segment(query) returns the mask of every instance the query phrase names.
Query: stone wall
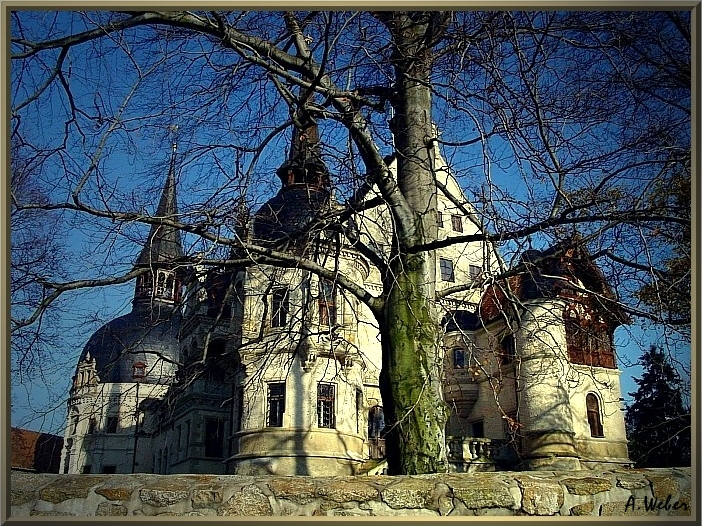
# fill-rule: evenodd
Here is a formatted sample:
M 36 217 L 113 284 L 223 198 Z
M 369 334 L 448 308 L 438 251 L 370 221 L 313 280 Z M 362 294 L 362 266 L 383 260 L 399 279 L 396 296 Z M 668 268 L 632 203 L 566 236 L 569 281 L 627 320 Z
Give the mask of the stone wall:
M 570 515 L 601 516 L 678 515 L 699 516 L 691 501 L 691 469 L 666 469 L 559 472 L 504 472 L 410 476 L 309 477 L 185 475 L 55 475 L 15 472 L 11 473 L 11 516 L 231 516 L 489 516 Z

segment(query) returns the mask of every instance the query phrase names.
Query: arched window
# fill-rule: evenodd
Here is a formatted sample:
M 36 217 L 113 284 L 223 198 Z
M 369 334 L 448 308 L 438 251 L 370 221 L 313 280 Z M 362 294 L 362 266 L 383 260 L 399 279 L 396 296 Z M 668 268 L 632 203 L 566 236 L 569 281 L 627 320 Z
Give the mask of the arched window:
M 133 379 L 143 379 L 146 375 L 146 365 L 145 363 L 140 361 L 141 362 L 135 362 L 133 365 Z
M 598 397 L 592 393 L 586 395 L 586 402 L 587 418 L 590 429 L 591 437 L 604 437 L 601 417 Z

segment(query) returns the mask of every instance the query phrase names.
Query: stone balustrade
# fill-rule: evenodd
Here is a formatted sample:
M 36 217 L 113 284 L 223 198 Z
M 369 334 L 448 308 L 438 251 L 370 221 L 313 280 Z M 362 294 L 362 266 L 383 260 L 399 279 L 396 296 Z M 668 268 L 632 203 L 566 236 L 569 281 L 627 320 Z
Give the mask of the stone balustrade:
M 604 471 L 569 471 L 455 473 L 415 476 L 361 476 L 311 477 L 184 475 L 59 475 L 12 472 L 10 478 L 11 518 L 51 516 L 384 516 L 618 516 L 622 517 L 680 515 L 699 520 L 699 514 L 691 497 L 691 470 L 687 468 L 655 469 L 630 469 L 618 468 Z

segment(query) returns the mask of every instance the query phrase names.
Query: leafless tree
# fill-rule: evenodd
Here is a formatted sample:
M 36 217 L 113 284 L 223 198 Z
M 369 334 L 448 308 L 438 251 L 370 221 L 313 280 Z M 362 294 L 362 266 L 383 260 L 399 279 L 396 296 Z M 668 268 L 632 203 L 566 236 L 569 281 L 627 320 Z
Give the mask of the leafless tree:
M 383 351 L 381 387 L 391 443 L 389 464 L 393 472 L 420 473 L 444 470 L 446 409 L 442 401 L 442 361 L 433 251 L 447 244 L 472 241 L 497 243 L 506 261 L 504 273 L 486 277 L 490 283 L 507 278 L 518 255 L 528 248 L 550 246 L 578 232 L 618 293 L 618 309 L 672 330 L 691 324 L 684 308 L 671 318 L 636 296 L 642 286 L 668 282 L 667 243 L 656 235 L 663 229 L 690 228 L 690 212 L 648 198 L 673 170 L 690 165 L 690 13 L 685 11 L 571 12 L 542 11 L 352 12 L 217 12 L 213 11 L 67 12 L 12 11 L 12 136 L 30 147 L 55 184 L 45 198 L 18 200 L 16 210 L 39 210 L 82 218 L 110 244 L 103 269 L 67 280 L 49 268 L 37 273 L 42 292 L 31 304 L 36 310 L 13 322 L 16 329 L 38 322 L 47 307 L 69 290 L 126 282 L 135 276 L 121 248 L 134 236 L 133 225 L 161 223 L 181 229 L 192 241 L 191 251 L 220 247 L 245 250 L 250 263 L 296 266 L 330 280 L 371 309 L 380 328 Z M 382 272 L 384 290 L 375 296 L 346 277 L 285 248 L 255 245 L 236 235 L 234 220 L 243 202 L 252 208 L 270 192 L 270 173 L 281 163 L 291 122 L 303 118 L 318 122 L 338 201 L 346 208 L 316 220 L 309 228 L 334 228 Z M 153 153 L 175 124 L 189 179 L 180 191 L 186 198 L 179 220 L 166 220 L 145 214 L 146 195 L 138 190 L 143 180 L 151 187 L 156 166 Z M 431 153 L 437 140 L 474 209 L 484 233 L 439 240 L 435 220 L 437 187 Z M 382 255 L 349 233 L 348 218 L 368 203 L 387 207 L 393 219 L 389 250 Z M 388 170 L 388 154 L 397 159 L 396 177 Z M 228 266 L 235 262 L 211 257 L 203 262 Z M 677 291 L 689 303 L 689 280 Z M 374 187 L 381 199 L 365 199 Z

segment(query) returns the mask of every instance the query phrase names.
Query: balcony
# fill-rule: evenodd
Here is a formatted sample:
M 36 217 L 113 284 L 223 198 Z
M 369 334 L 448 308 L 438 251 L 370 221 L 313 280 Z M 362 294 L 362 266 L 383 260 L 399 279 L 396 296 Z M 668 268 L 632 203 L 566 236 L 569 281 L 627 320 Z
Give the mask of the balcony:
M 498 449 L 503 446 L 503 441 L 495 439 L 460 436 L 447 437 L 448 457 L 450 467 L 450 471 L 459 472 L 495 471 L 496 467 L 495 457 Z

